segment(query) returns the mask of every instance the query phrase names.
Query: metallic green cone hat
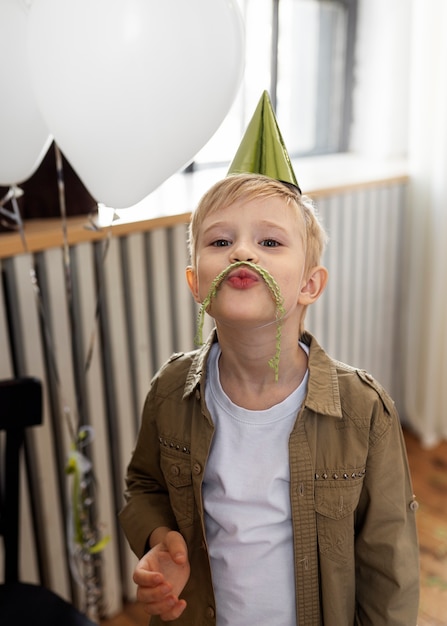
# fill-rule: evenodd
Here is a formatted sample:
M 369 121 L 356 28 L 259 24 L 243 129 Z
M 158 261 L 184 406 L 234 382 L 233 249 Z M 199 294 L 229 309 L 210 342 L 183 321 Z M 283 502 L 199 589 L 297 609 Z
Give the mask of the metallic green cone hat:
M 283 182 L 293 184 L 302 193 L 295 176 L 288 153 L 283 140 L 270 99 L 268 92 L 264 91 L 228 171 L 227 175 L 241 173 L 258 173 Z

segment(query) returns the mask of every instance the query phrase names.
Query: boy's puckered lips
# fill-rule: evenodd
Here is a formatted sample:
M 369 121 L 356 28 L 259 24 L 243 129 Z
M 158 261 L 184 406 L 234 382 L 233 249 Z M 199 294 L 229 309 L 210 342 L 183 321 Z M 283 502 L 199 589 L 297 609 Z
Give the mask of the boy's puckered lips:
M 241 267 L 230 272 L 226 279 L 230 284 L 232 286 L 239 289 L 244 289 L 250 287 L 256 283 L 260 281 L 260 276 L 253 270 Z

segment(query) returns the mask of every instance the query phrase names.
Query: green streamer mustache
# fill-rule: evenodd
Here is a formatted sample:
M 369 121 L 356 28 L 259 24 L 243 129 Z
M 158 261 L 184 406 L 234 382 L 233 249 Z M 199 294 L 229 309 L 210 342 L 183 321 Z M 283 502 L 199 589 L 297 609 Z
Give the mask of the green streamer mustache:
M 241 266 L 246 266 L 257 272 L 262 278 L 268 287 L 272 296 L 276 309 L 276 349 L 275 354 L 268 362 L 269 366 L 274 370 L 276 383 L 278 381 L 279 373 L 279 364 L 281 348 L 282 318 L 285 314 L 284 301 L 278 284 L 272 275 L 266 270 L 257 264 L 247 261 L 239 261 L 231 264 L 220 273 L 216 277 L 211 284 L 209 292 L 201 304 L 199 311 L 197 325 L 197 333 L 195 339 L 196 345 L 203 345 L 203 328 L 206 311 L 209 309 L 212 301 L 216 296 L 219 288 L 227 276 L 235 269 Z

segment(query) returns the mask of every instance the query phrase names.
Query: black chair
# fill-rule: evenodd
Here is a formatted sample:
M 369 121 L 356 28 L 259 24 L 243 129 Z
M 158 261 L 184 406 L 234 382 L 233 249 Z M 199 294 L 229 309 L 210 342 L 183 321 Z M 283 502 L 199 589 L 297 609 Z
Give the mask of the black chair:
M 4 583 L 0 585 L 0 626 L 28 626 L 35 624 L 46 626 L 96 626 L 93 622 L 71 604 L 43 586 L 20 582 L 19 571 L 19 514 L 20 492 L 20 456 L 25 438 L 25 431 L 28 427 L 39 426 L 42 422 L 42 394 L 41 381 L 30 377 L 0 381 L 0 429 L 6 433 L 4 451 L 0 459 L 0 474 L 2 485 L 0 496 L 0 532 L 4 541 Z

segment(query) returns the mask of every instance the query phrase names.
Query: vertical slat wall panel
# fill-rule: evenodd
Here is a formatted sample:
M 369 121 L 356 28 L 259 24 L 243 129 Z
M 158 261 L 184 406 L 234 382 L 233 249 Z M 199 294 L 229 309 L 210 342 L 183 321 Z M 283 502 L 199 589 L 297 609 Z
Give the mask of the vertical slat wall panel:
M 400 184 L 390 187 L 366 189 L 346 194 L 328 197 L 317 202 L 317 207 L 330 238 L 323 262 L 329 271 L 328 285 L 320 300 L 309 309 L 306 319 L 306 326 L 333 357 L 369 371 L 394 395 L 396 390 L 395 365 L 396 334 L 398 318 L 400 239 L 404 207 L 404 189 Z
M 4 291 L 2 288 L 2 282 L 0 281 L 0 352 L 1 356 L 0 361 L 0 379 L 6 379 L 12 376 L 13 372 L 13 363 L 11 357 L 8 335 L 7 306 Z M 4 267 L 3 268 L 4 263 L 0 260 L 0 279 L 3 277 Z
M 35 488 L 39 488 L 38 501 L 40 505 L 39 526 L 39 542 L 46 558 L 46 568 L 48 572 L 48 581 L 52 589 L 67 599 L 71 597 L 66 560 L 62 557 L 65 553 L 64 519 L 61 513 L 61 504 L 59 500 L 57 473 L 54 451 L 54 438 L 49 417 L 48 386 L 44 385 L 43 401 L 44 419 L 43 426 L 31 429 L 28 442 L 35 466 Z M 45 382 L 46 376 L 39 320 L 34 294 L 30 281 L 30 259 L 27 254 L 13 258 L 14 280 L 21 320 L 16 320 L 20 326 L 23 357 L 23 370 L 18 373 L 21 375 L 33 375 Z M 24 561 L 22 567 L 22 575 L 26 578 L 29 571 Z M 26 560 L 26 555 L 22 553 L 22 558 Z
M 72 355 L 71 329 L 69 322 L 68 302 L 66 298 L 61 299 L 60 295 L 65 293 L 64 265 L 62 251 L 58 249 L 47 250 L 43 258 L 43 264 L 39 272 L 39 280 L 42 290 L 46 307 L 46 317 L 49 326 L 48 330 L 51 334 L 51 349 L 54 353 L 55 362 L 59 384 L 55 378 L 56 373 L 50 370 L 48 374 L 51 379 L 51 386 L 59 397 L 60 403 L 57 409 L 62 409 L 70 412 L 71 422 L 75 428 L 78 419 Z M 69 427 L 63 411 L 54 417 L 57 422 L 57 430 L 53 425 L 53 432 L 56 438 L 55 445 L 60 451 L 62 459 L 62 471 L 69 453 L 72 440 Z
M 327 287 L 318 301 L 312 306 L 307 309 L 306 316 L 305 327 L 315 334 L 322 345 L 331 353 L 336 353 L 336 342 L 338 334 L 337 323 L 337 311 L 341 304 L 341 299 L 338 298 L 337 292 L 330 288 L 331 282 L 333 285 L 334 277 L 334 273 L 333 268 L 337 267 L 338 263 L 337 255 L 338 251 L 337 247 L 330 243 L 336 241 L 339 234 L 337 230 L 338 219 L 336 215 L 338 198 L 329 197 L 319 201 L 317 205 L 317 210 L 323 221 L 325 228 L 328 233 L 330 240 L 323 259 L 323 264 L 329 269 L 329 281 Z M 327 315 L 328 310 L 331 314 Z
M 171 279 L 169 272 L 170 262 L 169 258 L 168 229 L 157 229 L 149 233 L 147 237 L 147 264 L 149 271 L 150 303 L 151 322 L 154 352 L 154 370 L 171 355 L 174 350 L 174 340 L 171 322 L 171 307 L 169 286 Z
M 65 474 L 65 469 L 78 419 L 72 351 L 72 330 L 70 324 L 68 299 L 59 295 L 66 293 L 63 253 L 61 249 L 52 249 L 43 254 L 36 254 L 35 262 L 44 314 L 41 318 L 41 336 L 45 338 L 43 348 L 46 355 L 46 387 L 50 407 L 46 415 L 51 427 L 52 449 L 49 453 L 55 460 L 57 471 L 56 475 L 58 492 L 55 501 L 62 519 L 62 532 L 67 535 L 70 522 L 69 502 L 70 495 Z M 83 590 L 74 586 L 67 570 L 67 578 L 70 583 L 70 594 L 83 604 Z M 65 550 L 63 562 L 67 563 L 70 557 L 67 542 L 64 541 Z M 74 343 L 79 338 L 74 336 Z
M 109 376 L 106 380 L 108 403 L 107 407 L 108 417 L 109 442 L 112 447 L 110 469 L 112 473 L 116 516 L 123 505 L 123 479 L 135 440 L 134 420 L 129 358 L 127 324 L 124 302 L 123 276 L 119 240 L 112 238 L 104 266 L 103 279 L 104 307 L 103 312 L 103 350 L 107 345 L 109 360 Z M 130 583 L 135 560 L 124 541 L 116 520 L 115 538 L 119 545 L 121 558 L 122 576 L 126 594 L 134 590 Z
M 387 313 L 382 315 L 382 328 L 377 328 L 377 334 L 380 339 L 381 344 L 389 346 L 390 356 L 384 364 L 378 349 L 374 350 L 375 357 L 374 372 L 380 378 L 380 368 L 384 368 L 385 376 L 393 396 L 397 401 L 399 385 L 398 378 L 396 371 L 399 367 L 400 356 L 398 352 L 399 345 L 398 332 L 402 323 L 402 311 L 400 307 L 401 264 L 402 252 L 401 234 L 403 230 L 405 193 L 403 188 L 396 186 L 392 188 L 384 188 L 380 191 L 382 198 L 379 204 L 381 216 L 381 222 L 379 233 L 387 233 L 387 243 L 382 247 L 384 258 L 384 262 L 379 263 L 380 281 L 378 289 L 384 301 L 384 309 Z M 393 207 L 392 212 L 385 207 Z
M 177 343 L 174 347 L 175 351 L 188 351 L 194 348 L 194 344 L 193 339 L 195 331 L 196 317 L 196 309 L 193 298 L 190 292 L 187 284 L 185 272 L 186 268 L 189 264 L 188 252 L 185 243 L 187 239 L 187 227 L 183 225 L 171 228 L 172 253 L 171 276 L 171 283 L 173 287 L 173 309 Z
M 81 321 L 79 339 L 86 360 L 90 348 L 93 348 L 90 364 L 85 374 L 86 390 L 86 411 L 89 424 L 93 427 L 92 458 L 96 483 L 95 496 L 97 521 L 104 535 L 108 535 L 112 538 L 101 554 L 102 566 L 101 574 L 104 591 L 102 599 L 106 613 L 113 614 L 121 609 L 122 590 L 119 554 L 116 538 L 116 510 L 114 498 L 113 477 L 109 464 L 113 463 L 108 442 L 108 416 L 106 410 L 104 395 L 104 382 L 101 365 L 99 335 L 96 325 L 95 316 L 99 288 L 96 284 L 95 277 L 94 258 L 91 244 L 83 244 L 75 247 L 74 258 L 77 277 L 77 293 Z
M 65 476 L 60 476 L 62 463 L 68 452 L 68 431 L 60 420 L 55 394 L 58 386 L 50 367 L 30 276 L 31 263 L 37 268 L 50 334 L 55 346 L 64 401 L 76 411 L 76 392 L 82 407 L 84 421 L 93 427 L 95 436 L 90 451 L 98 486 L 95 502 L 97 519 L 112 540 L 101 555 L 105 613 L 112 614 L 119 610 L 123 597 L 133 598 L 136 590 L 131 578 L 136 559 L 130 552 L 116 519 L 123 502 L 124 474 L 135 442 L 142 406 L 153 374 L 172 352 L 193 349 L 198 308 L 187 288 L 184 272 L 188 261 L 186 242 L 187 226 L 181 225 L 120 237 L 113 235 L 104 261 L 105 242 L 74 245 L 70 250 L 74 305 L 74 338 L 71 332 L 64 279 L 62 251 L 50 250 L 32 256 L 24 255 L 0 262 L 4 279 L 0 287 L 0 377 L 27 373 L 41 378 L 44 385 L 44 426 L 30 433 L 27 453 L 36 480 L 30 485 L 39 504 L 36 518 L 38 542 L 43 556 L 43 580 L 63 596 L 78 601 L 83 598 L 70 578 L 65 541 Z M 393 185 L 389 187 L 367 188 L 320 198 L 316 205 L 331 238 L 323 260 L 331 276 L 324 296 L 307 312 L 306 325 L 333 357 L 370 371 L 394 394 L 397 356 L 395 352 L 396 326 L 399 322 L 399 278 L 400 238 L 405 200 L 404 185 Z M 22 570 L 29 580 L 37 581 L 40 573 L 27 483 L 23 489 Z M 82 368 L 93 336 L 95 341 L 88 373 Z M 213 321 L 206 316 L 204 336 L 212 329 Z M 95 307 L 99 295 L 99 318 L 95 324 Z M 7 310 L 11 310 L 11 329 L 8 324 Z
M 352 263 L 352 283 L 356 287 L 351 289 L 351 297 L 350 301 L 351 309 L 351 323 L 352 335 L 355 337 L 360 337 L 365 326 L 365 295 L 364 290 L 369 288 L 365 279 L 366 270 L 365 266 L 368 261 L 365 257 L 365 247 L 367 243 L 366 239 L 368 235 L 365 229 L 368 221 L 364 218 L 364 214 L 367 209 L 365 203 L 365 194 L 358 193 L 356 199 L 352 203 L 353 213 L 352 217 L 354 221 L 353 238 L 349 247 L 350 247 L 354 261 Z M 352 364 L 361 363 L 362 355 L 362 348 L 360 340 L 352 343 L 352 351 L 350 355 Z
M 363 332 L 359 336 L 362 340 L 363 345 L 362 350 L 365 357 L 364 364 L 360 363 L 358 364 L 378 376 L 381 372 L 373 372 L 374 366 L 374 361 L 371 357 L 372 353 L 373 342 L 378 340 L 375 330 L 376 326 L 375 321 L 379 312 L 381 307 L 385 304 L 382 299 L 382 294 L 378 294 L 376 290 L 377 286 L 377 279 L 379 251 L 383 246 L 377 247 L 377 223 L 378 219 L 377 206 L 377 194 L 368 194 L 365 200 L 365 208 L 363 212 L 364 224 L 364 234 L 363 239 L 365 247 L 363 253 L 365 261 L 365 270 L 364 279 L 361 286 L 363 290 L 364 312 L 364 327 Z M 368 328 L 368 332 L 364 331 Z
M 145 234 L 140 233 L 127 237 L 123 242 L 123 246 L 126 256 L 126 268 L 127 272 L 126 281 L 129 287 L 128 318 L 129 331 L 133 345 L 134 367 L 132 372 L 135 398 L 133 415 L 135 436 L 140 420 L 140 415 L 144 400 L 148 391 L 150 382 L 154 372 L 152 357 L 153 353 L 152 338 L 150 330 L 149 295 L 149 287 L 148 268 L 146 264 L 145 247 Z

